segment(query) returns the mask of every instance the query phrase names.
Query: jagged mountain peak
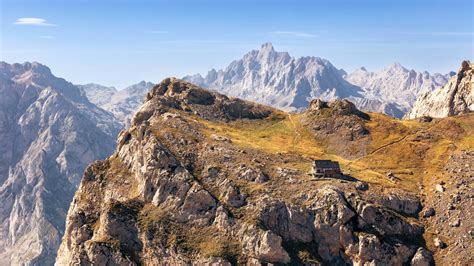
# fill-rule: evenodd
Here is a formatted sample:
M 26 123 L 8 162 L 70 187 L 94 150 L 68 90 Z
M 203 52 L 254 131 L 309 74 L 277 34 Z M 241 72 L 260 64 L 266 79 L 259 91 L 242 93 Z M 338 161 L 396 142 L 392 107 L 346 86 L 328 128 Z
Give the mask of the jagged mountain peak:
M 249 52 L 243 56 L 244 61 L 248 62 L 249 63 L 253 61 L 257 62 L 261 64 L 269 65 L 280 61 L 286 62 L 291 59 L 290 55 L 286 52 L 282 52 L 276 51 L 271 43 L 264 43 L 259 50 L 253 50 Z M 239 63 L 240 60 L 234 62 Z M 253 66 L 252 63 L 251 66 Z
M 35 79 L 42 78 L 48 78 L 52 76 L 51 70 L 46 66 L 40 63 L 36 62 L 30 62 L 9 64 L 5 62 L 1 62 L 0 67 L 0 71 L 1 69 L 3 75 L 9 78 L 13 78 L 18 82 L 31 82 Z
M 27 71 L 31 71 L 40 74 L 51 75 L 51 71 L 49 67 L 38 62 L 29 62 L 19 63 L 9 64 L 6 62 L 2 61 L 1 63 L 0 61 L 0 69 L 3 71 L 9 70 L 13 72 L 18 72 L 18 73 Z
M 145 81 L 139 81 L 141 82 L 128 86 L 122 90 L 120 90 L 117 94 L 117 96 L 120 95 L 123 97 L 131 97 L 136 95 L 136 96 L 140 95 L 140 97 L 141 97 L 147 93 L 154 85 L 154 83 Z
M 1 76 L 6 82 L 14 84 L 17 88 L 19 94 L 24 93 L 30 101 L 22 102 L 20 108 L 27 106 L 30 102 L 37 99 L 43 90 L 48 89 L 53 90 L 75 105 L 75 107 L 83 111 L 83 114 L 96 123 L 103 130 L 111 136 L 115 136 L 120 131 L 121 126 L 118 120 L 111 114 L 99 108 L 88 100 L 82 89 L 69 82 L 62 78 L 55 76 L 48 67 L 40 63 L 32 62 L 9 64 L 4 62 L 0 70 Z
M 138 83 L 136 84 L 144 85 L 148 82 L 144 80 L 143 80 Z
M 218 91 L 230 96 L 234 96 L 271 105 L 277 108 L 293 111 L 305 109 L 312 98 L 321 98 L 327 100 L 340 97 L 360 96 L 360 89 L 344 80 L 341 72 L 325 59 L 310 56 L 297 58 L 292 57 L 286 52 L 276 52 L 271 44 L 267 43 L 259 50 L 254 50 L 244 55 L 241 59 L 233 61 L 229 66 L 216 72 L 209 72 L 207 76 L 202 78 L 197 75 L 183 77 L 187 80 L 194 82 L 204 87 Z
M 49 87 L 71 100 L 79 104 L 89 104 L 87 98 L 82 94 L 80 89 L 64 79 L 54 76 L 49 67 L 37 62 L 30 62 L 9 64 L 3 61 L 0 71 L 2 72 L 2 76 L 8 80 L 12 81 L 22 86 L 29 85 L 41 90 Z
M 273 44 L 269 42 L 262 44 L 260 50 L 259 50 L 262 54 L 274 52 L 275 51 L 274 48 Z
M 385 69 L 388 70 L 396 70 L 409 71 L 408 69 L 404 67 L 401 63 L 397 62 L 395 62 L 393 63 L 388 65 Z
M 431 75 L 427 71 L 419 72 L 413 70 L 409 70 L 396 61 L 380 70 L 375 72 L 358 69 L 346 76 L 346 80 L 360 87 L 364 90 L 364 96 L 368 99 L 379 102 L 379 111 L 401 118 L 412 106 L 418 96 L 428 91 L 431 91 L 447 83 L 448 75 L 435 74 Z

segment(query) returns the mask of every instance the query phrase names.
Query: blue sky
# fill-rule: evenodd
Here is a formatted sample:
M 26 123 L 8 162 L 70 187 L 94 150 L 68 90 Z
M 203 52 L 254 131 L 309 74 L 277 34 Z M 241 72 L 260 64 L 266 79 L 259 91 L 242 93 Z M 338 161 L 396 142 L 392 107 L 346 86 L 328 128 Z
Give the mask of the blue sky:
M 277 51 L 287 51 L 294 56 L 316 56 L 328 59 L 336 66 L 351 71 L 363 65 L 369 70 L 376 70 L 396 61 L 409 68 L 444 73 L 458 68 L 462 59 L 474 59 L 473 36 L 474 26 L 474 5 L 472 0 L 319 0 L 308 1 L 232 0 L 155 1 L 147 0 L 119 0 L 115 1 L 99 0 L 0 0 L 0 60 L 10 62 L 37 61 L 48 65 L 55 74 L 75 83 L 94 82 L 119 88 L 144 80 L 156 82 L 167 76 L 181 76 L 198 72 L 205 73 L 212 68 L 221 68 L 250 50 L 259 48 L 263 42 L 272 42 Z

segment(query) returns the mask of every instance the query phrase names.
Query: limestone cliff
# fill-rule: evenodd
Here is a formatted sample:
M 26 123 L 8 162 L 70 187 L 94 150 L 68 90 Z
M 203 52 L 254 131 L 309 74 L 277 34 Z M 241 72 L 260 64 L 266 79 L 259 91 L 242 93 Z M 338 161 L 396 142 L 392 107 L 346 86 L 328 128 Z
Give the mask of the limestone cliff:
M 63 79 L 55 77 L 47 67 L 38 63 L 10 64 L 0 62 L 0 247 L 0 265 L 52 265 L 64 230 L 64 221 L 69 204 L 80 181 L 85 167 L 94 160 L 105 157 L 113 151 L 115 138 L 120 124 L 111 114 L 93 105 L 81 94 L 79 89 Z
M 468 61 L 463 61 L 457 75 L 453 76 L 446 85 L 439 89 L 425 94 L 418 98 L 410 112 L 404 117 L 406 118 L 411 119 L 423 116 L 437 117 L 437 118 L 457 115 L 474 111 L 474 64 L 472 64 Z

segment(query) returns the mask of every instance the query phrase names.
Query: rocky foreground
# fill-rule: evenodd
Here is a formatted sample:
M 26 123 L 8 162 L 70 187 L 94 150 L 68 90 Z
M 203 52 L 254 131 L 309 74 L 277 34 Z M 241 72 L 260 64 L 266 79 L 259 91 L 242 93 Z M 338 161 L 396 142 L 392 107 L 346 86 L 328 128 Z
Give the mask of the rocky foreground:
M 420 203 L 433 196 L 416 194 L 417 189 L 409 189 L 415 184 L 424 185 L 423 172 L 427 173 L 432 170 L 424 163 L 425 157 L 431 162 L 431 147 L 451 141 L 464 146 L 471 134 L 460 126 L 457 134 L 444 139 L 436 134 L 452 122 L 442 121 L 405 126 L 400 122 L 385 122 L 387 118 L 361 113 L 347 100 L 328 103 L 313 101 L 305 113 L 293 116 L 274 109 L 205 90 L 186 82 L 174 79 L 166 79 L 152 89 L 133 121 L 131 127 L 120 134 L 115 153 L 106 160 L 98 161 L 88 167 L 68 213 L 65 233 L 57 259 L 57 265 L 169 265 L 194 263 L 237 264 L 257 265 L 266 263 L 321 264 L 429 265 L 434 263 L 432 251 L 438 256 L 439 252 L 424 231 L 434 223 L 420 219 L 420 210 L 428 208 Z M 312 160 L 321 157 L 340 160 L 347 171 L 354 174 L 343 179 L 315 179 L 308 174 Z M 393 141 L 393 135 L 383 135 L 379 123 L 389 131 L 407 135 Z M 403 171 L 388 165 L 400 159 L 406 161 Z M 370 168 L 365 167 L 364 157 L 373 162 Z M 401 155 L 393 143 L 406 148 Z M 449 253 L 446 257 L 456 260 L 455 254 Z M 382 172 L 392 168 L 388 177 Z
M 426 207 L 421 213 L 421 219 L 428 225 L 427 230 L 427 238 L 431 239 L 428 244 L 434 250 L 438 249 L 436 256 L 440 265 L 448 264 L 462 258 L 461 264 L 464 263 L 467 265 L 474 263 L 474 220 L 472 216 L 474 212 L 474 150 L 462 150 L 450 155 L 444 169 L 446 174 L 435 176 L 428 186 L 430 188 L 425 190 Z

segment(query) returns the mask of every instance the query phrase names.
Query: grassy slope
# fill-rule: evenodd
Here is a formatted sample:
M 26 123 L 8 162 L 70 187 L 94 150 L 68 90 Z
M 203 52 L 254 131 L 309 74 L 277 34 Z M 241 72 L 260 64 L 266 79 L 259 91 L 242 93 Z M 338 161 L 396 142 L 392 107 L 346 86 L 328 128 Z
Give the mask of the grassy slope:
M 336 160 L 340 162 L 344 171 L 359 179 L 372 183 L 378 183 L 388 187 L 401 187 L 409 191 L 417 192 L 419 183 L 425 183 L 424 179 L 429 178 L 434 174 L 439 172 L 450 153 L 456 149 L 472 149 L 474 145 L 474 114 L 437 120 L 431 123 L 423 123 L 412 120 L 407 121 L 394 119 L 381 114 L 371 114 L 371 119 L 367 124 L 371 134 L 371 142 L 367 155 L 353 160 L 349 160 L 328 152 L 322 140 L 318 140 L 306 129 L 300 123 L 300 115 L 280 113 L 268 119 L 257 121 L 238 121 L 225 124 L 199 120 L 199 122 L 206 126 L 206 134 L 218 134 L 230 138 L 234 144 L 250 148 L 258 149 L 271 154 L 279 153 L 298 154 L 309 159 L 291 165 L 295 168 L 309 171 L 311 164 L 310 160 L 319 158 Z M 392 172 L 398 179 L 394 182 L 386 176 L 386 172 Z M 417 140 L 417 135 L 429 134 L 430 138 Z

